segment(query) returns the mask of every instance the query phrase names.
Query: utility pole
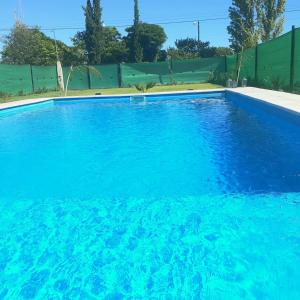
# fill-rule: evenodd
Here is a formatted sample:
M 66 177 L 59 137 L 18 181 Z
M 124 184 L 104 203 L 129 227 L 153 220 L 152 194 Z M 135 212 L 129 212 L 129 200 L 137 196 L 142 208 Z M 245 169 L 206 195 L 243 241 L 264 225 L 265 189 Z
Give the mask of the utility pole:
M 55 48 L 57 60 L 58 62 L 59 60 L 58 47 L 57 46 L 56 33 L 54 29 L 53 32 L 55 44 Z
M 196 20 L 198 21 L 194 21 L 194 25 L 197 25 L 197 34 L 198 32 L 197 37 L 197 41 L 198 55 L 200 58 L 200 20 Z
M 65 89 L 64 83 L 64 79 L 62 65 L 59 58 L 58 46 L 57 45 L 56 34 L 55 30 L 52 30 L 54 38 L 55 48 L 57 61 L 56 65 L 57 77 L 57 82 L 59 87 L 61 91 L 64 91 Z

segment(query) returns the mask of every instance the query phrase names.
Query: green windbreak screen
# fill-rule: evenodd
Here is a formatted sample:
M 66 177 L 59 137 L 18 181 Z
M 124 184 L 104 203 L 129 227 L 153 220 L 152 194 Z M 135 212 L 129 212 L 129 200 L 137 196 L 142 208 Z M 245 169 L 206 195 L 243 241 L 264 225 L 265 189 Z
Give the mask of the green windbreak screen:
M 84 90 L 89 89 L 89 82 L 88 69 L 84 67 L 75 67 L 71 74 L 68 89 L 73 90 Z M 69 72 L 70 72 L 70 67 L 63 67 L 63 72 L 65 85 L 66 85 Z
M 4 94 L 16 95 L 19 94 L 28 94 L 33 92 L 30 65 L 8 65 L 0 64 L 0 92 Z
M 245 78 L 252 80 L 256 79 L 255 78 L 255 60 L 256 50 L 255 48 L 251 48 L 246 50 L 241 54 L 240 55 L 240 64 L 241 68 L 240 73 L 240 79 Z
M 295 64 L 294 68 L 295 72 L 294 83 L 294 88 L 296 92 L 300 93 L 300 28 L 297 28 L 295 34 Z
M 156 62 L 154 63 L 141 63 L 125 64 L 121 64 L 121 68 L 122 86 L 130 86 L 135 84 L 152 82 L 164 84 L 162 83 L 169 83 L 170 79 L 169 74 L 170 74 L 168 62 Z
M 231 55 L 227 56 L 227 73 L 234 75 L 236 75 L 237 69 L 237 55 L 235 54 L 236 55 Z
M 206 82 L 208 81 L 212 73 L 216 71 L 219 72 L 225 72 L 225 61 L 224 57 L 216 57 L 212 58 L 201 58 L 185 60 L 172 60 L 172 76 L 176 82 L 181 83 L 187 83 Z
M 57 90 L 58 86 L 57 79 L 57 71 L 55 66 L 32 66 L 32 71 L 34 90 L 35 92 L 43 90 Z
M 258 45 L 258 83 L 262 86 L 276 89 L 285 88 L 289 88 L 290 76 L 291 48 L 291 32 L 265 43 Z
M 200 71 L 198 70 L 207 71 L 214 71 L 216 70 L 225 72 L 224 71 L 225 65 L 225 61 L 224 57 L 215 57 L 211 58 L 201 58 L 185 60 L 173 60 L 172 67 L 174 73 L 180 73 L 192 71 Z
M 114 88 L 119 87 L 118 70 L 118 65 L 100 65 L 98 66 L 94 66 L 94 67 L 90 69 L 90 73 L 91 89 L 106 88 Z

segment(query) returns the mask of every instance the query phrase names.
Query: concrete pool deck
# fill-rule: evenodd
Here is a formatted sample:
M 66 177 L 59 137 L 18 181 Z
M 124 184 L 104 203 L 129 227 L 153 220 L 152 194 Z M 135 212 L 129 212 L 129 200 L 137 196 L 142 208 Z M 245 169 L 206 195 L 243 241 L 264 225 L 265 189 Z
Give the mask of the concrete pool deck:
M 248 97 L 256 101 L 258 100 L 290 111 L 295 113 L 300 114 L 300 95 L 257 88 L 249 87 L 244 88 L 226 89 L 193 90 L 191 90 L 172 92 L 147 93 L 143 95 L 161 95 L 172 94 L 181 93 L 179 94 L 200 93 L 224 92 L 228 91 Z M 57 99 L 70 99 L 93 98 L 107 98 L 122 97 L 126 97 L 134 95 L 142 95 L 139 93 L 134 94 L 107 95 L 84 96 L 68 97 L 41 98 L 39 99 L 31 99 L 15 101 L 6 103 L 0 104 L 0 111 L 2 110 L 41 103 Z
M 263 89 L 250 87 L 249 87 L 244 88 L 226 89 L 230 91 L 253 99 L 254 100 L 258 100 L 277 106 L 296 113 L 300 114 L 300 95 L 289 93 Z

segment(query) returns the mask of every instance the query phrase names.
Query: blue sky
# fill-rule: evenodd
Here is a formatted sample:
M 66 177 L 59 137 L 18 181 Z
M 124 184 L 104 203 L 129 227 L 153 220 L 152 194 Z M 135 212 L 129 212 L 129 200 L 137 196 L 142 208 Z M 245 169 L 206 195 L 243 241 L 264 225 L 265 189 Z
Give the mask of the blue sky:
M 54 0 L 48 1 L 42 0 L 1 0 L 0 11 L 0 28 L 11 28 L 15 20 L 15 13 L 20 2 L 22 8 L 21 13 L 23 22 L 29 25 L 37 25 L 43 28 L 64 27 L 84 27 L 84 20 L 81 6 L 86 4 L 86 0 Z M 140 0 L 140 5 L 141 19 L 146 22 L 158 23 L 163 22 L 213 18 L 224 17 L 228 17 L 228 8 L 232 0 L 210 0 L 206 1 L 200 0 Z M 133 15 L 133 0 L 102 0 L 104 21 L 106 25 L 126 25 L 132 23 Z M 226 28 L 228 24 L 229 20 L 201 21 L 201 39 L 210 41 L 212 45 L 219 46 L 228 46 L 228 36 Z M 173 45 L 176 38 L 193 37 L 197 37 L 197 28 L 192 23 L 175 24 L 163 25 L 168 36 L 168 40 L 165 46 Z M 300 12 L 296 12 L 286 13 L 285 31 L 289 31 L 292 25 L 300 26 Z M 68 29 L 70 30 L 57 31 L 56 35 L 58 39 L 70 44 L 70 37 L 74 35 L 76 30 Z M 300 9 L 300 0 L 287 0 L 286 10 Z M 120 33 L 124 32 L 123 27 L 119 27 Z M 5 32 L 0 32 L 3 36 Z

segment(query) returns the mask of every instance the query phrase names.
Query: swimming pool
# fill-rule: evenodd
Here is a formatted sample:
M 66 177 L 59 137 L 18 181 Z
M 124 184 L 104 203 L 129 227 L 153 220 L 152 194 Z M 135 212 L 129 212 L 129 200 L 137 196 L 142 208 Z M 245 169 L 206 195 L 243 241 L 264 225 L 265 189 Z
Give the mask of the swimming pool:
M 89 99 L 62 99 L 0 112 L 0 299 L 300 299 L 300 132 L 299 117 L 262 103 L 228 92 L 224 93 L 198 93 L 148 96 L 146 101 L 130 101 L 129 97 Z

